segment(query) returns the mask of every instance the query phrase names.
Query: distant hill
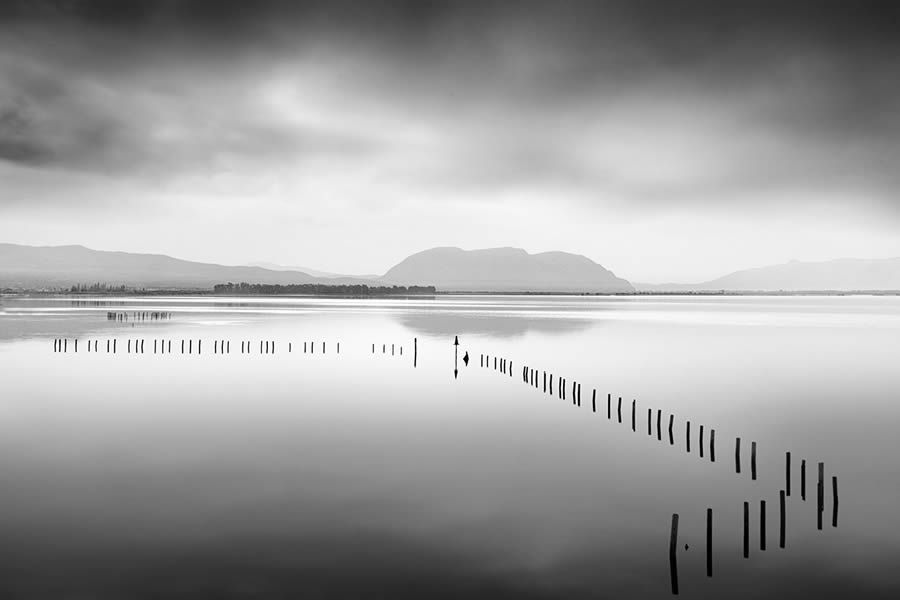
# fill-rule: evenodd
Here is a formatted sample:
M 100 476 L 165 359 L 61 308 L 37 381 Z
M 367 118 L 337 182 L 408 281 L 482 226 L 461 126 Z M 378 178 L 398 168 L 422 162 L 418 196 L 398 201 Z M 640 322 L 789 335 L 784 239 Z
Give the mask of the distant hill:
M 441 247 L 420 252 L 407 258 L 389 270 L 380 280 L 386 284 L 401 285 L 434 285 L 440 291 L 548 292 L 601 293 L 632 292 L 633 288 L 629 282 L 616 276 L 602 266 L 583 256 L 561 252 L 547 252 L 532 255 L 520 248 L 498 248 L 467 251 L 453 247 Z
M 639 291 L 677 292 L 684 291 L 732 291 L 736 292 L 815 291 L 878 291 L 900 290 L 900 258 L 882 259 L 841 259 L 819 262 L 792 261 L 787 263 L 738 271 L 707 282 L 692 284 L 634 284 Z
M 164 255 L 101 251 L 93 250 L 79 245 L 40 247 L 0 243 L 0 288 L 27 289 L 56 288 L 95 282 L 134 287 L 180 289 L 210 289 L 217 283 L 239 282 L 274 284 L 331 283 L 361 283 L 350 279 L 319 279 L 303 272 L 291 271 L 274 271 L 258 267 L 228 266 L 180 260 Z
M 258 267 L 275 271 L 295 271 L 305 273 L 318 278 L 336 279 L 340 278 L 349 279 L 368 279 L 372 280 L 377 279 L 381 276 L 372 274 L 356 275 L 350 275 L 324 271 L 302 266 L 290 266 L 273 263 L 263 262 L 250 262 L 245 266 Z

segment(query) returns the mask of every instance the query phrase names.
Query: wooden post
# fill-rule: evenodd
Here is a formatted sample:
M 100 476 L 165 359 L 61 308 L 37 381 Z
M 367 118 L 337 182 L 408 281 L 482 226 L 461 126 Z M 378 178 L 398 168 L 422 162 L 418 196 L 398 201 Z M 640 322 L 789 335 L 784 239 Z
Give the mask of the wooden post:
M 658 441 L 662 441 L 661 432 L 661 417 L 662 413 L 661 409 L 658 409 L 657 414 L 657 421 L 656 425 L 657 429 L 657 437 Z
M 707 508 L 706 531 L 706 569 L 708 577 L 712 577 L 713 573 L 712 552 L 712 538 L 713 516 L 712 508 Z
M 781 489 L 779 493 L 780 513 L 780 525 L 779 548 L 785 548 L 786 526 L 785 520 L 786 516 L 786 491 Z
M 710 458 L 711 462 L 715 462 L 715 430 L 710 428 Z
M 806 499 L 806 460 L 801 458 L 800 478 L 801 476 L 801 498 L 804 502 Z
M 543 371 L 543 393 L 547 393 L 547 375 L 546 371 Z
M 749 557 L 749 502 L 743 502 L 743 555 L 745 559 Z
M 691 426 L 690 421 L 686 421 L 686 452 L 689 453 L 691 452 L 690 445 L 690 434 Z
M 791 493 L 791 451 L 786 452 L 785 467 L 785 494 L 790 497 Z
M 618 423 L 622 423 L 622 397 L 618 397 L 618 406 L 617 411 Z
M 673 432 L 674 416 L 673 414 L 670 414 L 668 430 L 669 437 L 670 441 L 670 445 L 674 445 L 674 436 Z
M 634 398 L 632 401 L 631 419 L 632 427 L 632 431 L 636 433 L 636 401 Z
M 704 425 L 701 424 L 699 427 L 699 445 L 698 443 L 699 450 L 699 454 L 700 458 L 704 458 Z
M 678 525 L 679 517 L 677 513 L 672 515 L 672 520 L 669 551 L 671 582 L 673 596 L 679 594 L 678 585 L 677 560 L 677 547 Z
M 417 338 L 414 338 L 414 368 L 418 367 L 417 366 Z M 338 347 L 338 352 L 339 350 L 339 345 Z
M 819 461 L 818 466 L 817 504 L 817 529 L 822 531 L 823 525 L 824 499 L 824 463 Z
M 756 464 L 757 466 L 756 457 L 756 453 L 757 445 L 756 441 L 751 441 L 751 472 L 752 480 L 757 480 L 757 471 Z
M 611 393 L 608 393 L 607 399 L 608 419 L 611 420 Z
M 648 435 L 652 435 L 652 409 L 648 408 L 647 411 L 647 417 Z
M 740 451 L 740 437 L 736 437 L 735 454 L 735 461 L 736 473 L 740 474 L 741 470 Z
M 761 499 L 760 504 L 760 550 L 765 552 L 766 548 L 766 501 Z
M 596 414 L 596 389 L 593 389 L 592 398 L 592 412 Z
M 553 393 L 553 374 L 551 373 L 549 377 L 549 393 L 552 397 Z
M 839 504 L 838 496 L 837 477 L 832 475 L 833 510 L 832 519 L 832 526 L 836 528 L 838 525 L 838 502 Z

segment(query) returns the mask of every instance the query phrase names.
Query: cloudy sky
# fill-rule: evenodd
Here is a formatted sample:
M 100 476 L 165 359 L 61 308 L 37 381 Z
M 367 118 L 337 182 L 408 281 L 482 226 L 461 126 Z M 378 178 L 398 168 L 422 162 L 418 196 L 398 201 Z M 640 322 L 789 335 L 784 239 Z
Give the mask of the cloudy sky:
M 410 253 L 441 244 L 465 247 L 521 246 L 532 252 L 559 249 L 584 254 L 634 282 L 704 280 L 741 268 L 799 259 L 900 256 L 900 3 L 887 1 L 696 1 L 400 2 L 30 1 L 0 3 L 0 241 L 46 245 L 78 243 L 99 249 L 160 252 L 184 258 L 233 264 L 267 261 L 346 273 L 380 273 Z

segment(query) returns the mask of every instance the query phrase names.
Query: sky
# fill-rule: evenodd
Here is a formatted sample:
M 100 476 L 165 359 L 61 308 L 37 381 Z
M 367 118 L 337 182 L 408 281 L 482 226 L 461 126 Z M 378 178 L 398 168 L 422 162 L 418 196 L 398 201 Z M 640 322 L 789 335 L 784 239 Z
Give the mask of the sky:
M 0 3 L 0 241 L 39 245 L 82 244 L 96 249 L 159 253 L 228 265 L 262 261 L 350 274 L 381 273 L 410 254 L 435 246 L 474 248 L 514 246 L 533 252 L 560 250 L 583 254 L 633 282 L 701 282 L 743 268 L 797 260 L 900 257 L 900 3 L 888 1 L 755 1 L 704 0 L 404 2 L 146 1 L 13 0 Z

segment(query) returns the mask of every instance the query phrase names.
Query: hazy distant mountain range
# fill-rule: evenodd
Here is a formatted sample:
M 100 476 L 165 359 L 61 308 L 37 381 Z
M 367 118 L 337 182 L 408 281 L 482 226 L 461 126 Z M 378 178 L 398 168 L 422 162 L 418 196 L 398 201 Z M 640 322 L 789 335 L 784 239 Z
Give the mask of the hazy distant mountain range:
M 738 271 L 707 282 L 692 284 L 648 284 L 636 283 L 635 288 L 640 291 L 672 292 L 723 291 L 743 292 L 808 291 L 900 291 L 900 258 L 882 259 L 840 259 L 818 262 L 792 261 L 788 263 Z
M 0 289 L 51 289 L 98 282 L 115 286 L 174 289 L 209 289 L 218 283 L 304 284 L 433 285 L 440 291 L 598 293 L 729 291 L 740 292 L 900 290 L 900 258 L 882 259 L 844 259 L 822 262 L 792 262 L 784 264 L 739 271 L 708 282 L 692 284 L 632 284 L 584 256 L 561 252 L 530 253 L 518 248 L 499 248 L 469 251 L 451 247 L 435 248 L 412 255 L 393 267 L 383 276 L 345 276 L 314 270 L 278 266 L 229 266 L 188 261 L 160 255 L 91 250 L 79 245 L 42 247 L 0 243 Z
M 201 289 L 210 288 L 217 283 L 236 282 L 275 284 L 320 283 L 360 283 L 351 279 L 327 279 L 317 278 L 305 273 L 293 271 L 279 271 L 247 266 L 228 266 L 187 261 L 161 255 L 91 250 L 79 245 L 47 247 L 38 247 L 0 243 L 0 288 L 34 289 L 68 287 L 78 284 L 104 283 L 134 287 L 183 289 Z

